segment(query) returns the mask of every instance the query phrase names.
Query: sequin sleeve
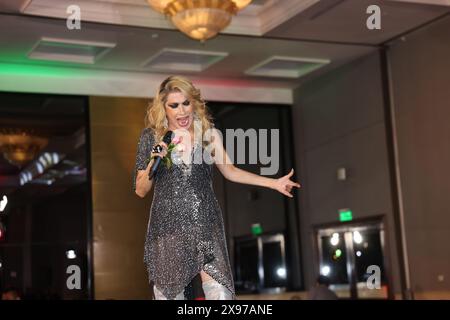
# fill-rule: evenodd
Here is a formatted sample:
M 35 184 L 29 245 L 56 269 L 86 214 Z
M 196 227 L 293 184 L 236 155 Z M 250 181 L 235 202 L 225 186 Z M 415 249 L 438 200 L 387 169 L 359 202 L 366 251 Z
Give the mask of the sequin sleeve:
M 145 170 L 149 162 L 150 153 L 152 148 L 154 144 L 154 138 L 151 129 L 146 128 L 142 130 L 137 147 L 135 167 L 134 171 L 132 184 L 133 186 L 133 191 L 137 190 L 136 189 L 136 179 L 138 170 Z

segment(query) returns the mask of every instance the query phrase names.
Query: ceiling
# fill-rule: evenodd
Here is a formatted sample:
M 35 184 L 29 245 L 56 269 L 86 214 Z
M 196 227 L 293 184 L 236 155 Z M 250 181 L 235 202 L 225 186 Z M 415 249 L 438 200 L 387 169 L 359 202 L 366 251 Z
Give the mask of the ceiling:
M 449 11 L 450 1 L 446 0 L 253 0 L 251 4 L 242 10 L 233 19 L 231 25 L 222 33 L 229 34 L 252 35 L 270 37 L 280 37 L 297 40 L 302 39 L 320 40 L 333 42 L 379 44 L 399 34 L 433 19 Z M 173 25 L 162 15 L 152 10 L 145 0 L 79 0 L 75 3 L 81 8 L 82 20 L 87 21 L 120 25 L 129 25 L 160 29 L 174 29 Z M 4 7 L 10 11 L 30 15 L 60 18 L 64 19 L 68 16 L 67 8 L 75 2 L 71 0 L 6 0 Z M 365 27 L 366 10 L 369 5 L 378 5 L 381 9 L 383 29 L 378 32 L 372 32 Z
M 404 34 L 433 20 L 442 17 L 450 12 L 450 1 L 446 0 L 440 2 L 447 5 L 432 5 L 428 3 L 438 3 L 438 1 L 428 0 L 411 2 L 407 1 L 354 0 L 327 0 L 318 3 L 268 32 L 264 36 L 301 40 L 316 40 L 341 43 L 380 45 L 400 35 Z M 367 15 L 365 10 L 371 5 L 378 5 L 381 10 L 381 30 L 369 30 L 366 26 Z
M 170 73 L 186 74 L 195 82 L 203 84 L 208 99 L 238 101 L 258 101 L 258 96 L 262 95 L 261 101 L 289 103 L 292 90 L 310 79 L 372 52 L 384 43 L 443 17 L 450 12 L 449 0 L 398 0 L 394 1 L 366 0 L 256 0 L 236 16 L 229 27 L 217 37 L 202 44 L 188 38 L 173 28 L 169 21 L 149 8 L 145 0 L 77 0 L 82 16 L 82 30 L 70 30 L 66 28 L 67 7 L 72 4 L 72 0 L 0 0 L 0 29 L 9 31 L 0 33 L 0 63 L 4 71 L 0 71 L 0 90 L 36 92 L 51 92 L 52 88 L 59 93 L 99 95 L 152 96 L 153 92 L 147 88 L 155 86 Z M 88 63 L 51 61 L 37 58 L 32 59 L 29 55 L 43 37 L 65 42 L 72 41 L 98 45 L 104 44 L 110 47 L 104 54 Z M 147 68 L 145 64 L 162 50 L 173 49 L 180 51 L 211 52 L 219 53 L 225 57 L 203 69 L 184 69 L 175 63 L 166 63 L 168 70 Z M 275 57 L 280 57 L 294 60 L 317 59 L 329 61 L 320 68 L 298 78 L 290 77 L 288 73 L 273 72 L 249 74 L 249 70 Z M 368 30 L 366 26 L 367 7 L 374 4 L 381 8 L 381 30 Z M 66 70 L 67 78 L 64 86 L 48 75 L 46 70 L 36 82 L 36 72 L 29 71 L 39 67 Z M 247 97 L 242 88 L 255 88 Z M 68 75 L 79 75 L 79 80 Z M 285 67 L 292 64 L 284 62 Z M 228 93 L 221 92 L 224 87 Z

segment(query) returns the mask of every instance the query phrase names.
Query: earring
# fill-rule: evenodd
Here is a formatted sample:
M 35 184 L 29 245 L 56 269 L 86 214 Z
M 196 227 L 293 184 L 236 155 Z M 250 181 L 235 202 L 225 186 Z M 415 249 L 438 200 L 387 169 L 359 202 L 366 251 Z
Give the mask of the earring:
M 166 117 L 165 116 L 163 123 L 163 127 L 167 129 L 168 127 L 168 122 Z

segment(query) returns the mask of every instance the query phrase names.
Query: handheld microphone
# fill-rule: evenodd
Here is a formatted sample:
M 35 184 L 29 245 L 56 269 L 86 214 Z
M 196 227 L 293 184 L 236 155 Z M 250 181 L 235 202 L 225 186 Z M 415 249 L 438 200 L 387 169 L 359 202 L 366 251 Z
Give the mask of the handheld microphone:
M 154 162 L 150 170 L 149 175 L 149 180 L 153 179 L 153 178 L 156 174 L 160 164 L 162 160 L 162 157 L 158 157 L 160 156 L 156 157 Z M 172 140 L 173 132 L 169 130 L 170 131 L 167 131 L 163 138 L 163 142 L 169 145 Z

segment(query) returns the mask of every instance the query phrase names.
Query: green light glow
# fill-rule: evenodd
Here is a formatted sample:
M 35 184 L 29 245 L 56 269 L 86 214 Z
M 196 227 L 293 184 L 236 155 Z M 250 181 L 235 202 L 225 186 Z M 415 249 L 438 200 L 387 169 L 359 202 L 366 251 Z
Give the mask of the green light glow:
M 28 64 L 14 64 L 0 63 L 0 75 L 32 76 L 59 77 L 63 77 L 72 76 L 82 73 L 75 68 L 67 68 L 67 64 L 60 63 L 59 66 L 56 63 L 55 66 L 48 66 Z M 60 67 L 60 66 L 64 65 L 64 68 Z
M 340 210 L 339 213 L 340 222 L 350 221 L 353 220 L 352 210 Z
M 252 234 L 256 236 L 256 235 L 260 235 L 262 232 L 262 228 L 260 224 L 258 222 L 257 224 L 253 224 L 252 227 Z

